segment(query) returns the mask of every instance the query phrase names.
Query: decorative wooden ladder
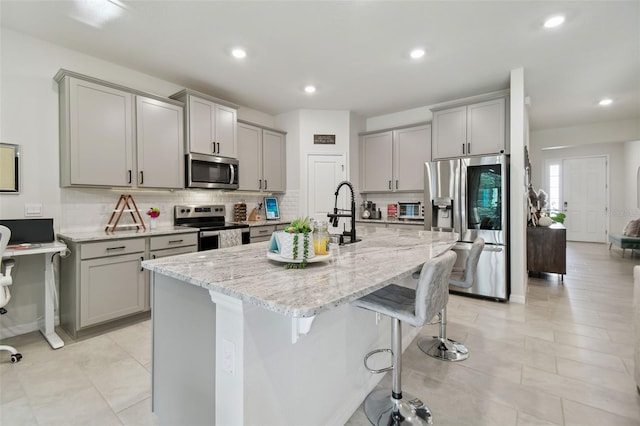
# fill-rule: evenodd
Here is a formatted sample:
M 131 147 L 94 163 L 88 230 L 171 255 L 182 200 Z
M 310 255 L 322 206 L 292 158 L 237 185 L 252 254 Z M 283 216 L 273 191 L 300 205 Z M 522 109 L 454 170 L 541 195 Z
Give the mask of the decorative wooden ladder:
M 132 195 L 128 194 L 126 195 L 122 194 L 118 200 L 117 204 L 110 217 L 105 229 L 106 232 L 114 232 L 116 228 L 135 227 L 139 230 L 141 226 L 146 232 L 146 227 Z M 124 213 L 130 213 L 133 220 L 133 224 L 118 224 L 123 214 Z

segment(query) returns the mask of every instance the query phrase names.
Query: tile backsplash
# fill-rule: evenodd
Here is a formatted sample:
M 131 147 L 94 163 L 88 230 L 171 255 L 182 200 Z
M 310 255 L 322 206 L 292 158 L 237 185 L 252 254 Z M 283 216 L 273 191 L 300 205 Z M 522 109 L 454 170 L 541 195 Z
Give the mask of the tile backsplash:
M 224 204 L 226 208 L 226 221 L 233 221 L 233 207 L 235 203 L 246 202 L 248 213 L 262 201 L 265 195 L 248 193 L 205 190 L 147 191 L 135 191 L 83 188 L 61 188 L 61 205 L 60 232 L 78 232 L 103 230 L 121 194 L 131 194 L 145 222 L 148 223 L 149 217 L 144 213 L 151 207 L 158 207 L 161 213 L 157 220 L 159 226 L 171 226 L 173 222 L 173 206 L 181 204 Z M 298 216 L 299 205 L 298 198 L 298 191 L 290 191 L 285 194 L 277 194 L 282 218 L 286 219 Z M 123 216 L 120 223 L 131 223 L 131 218 Z

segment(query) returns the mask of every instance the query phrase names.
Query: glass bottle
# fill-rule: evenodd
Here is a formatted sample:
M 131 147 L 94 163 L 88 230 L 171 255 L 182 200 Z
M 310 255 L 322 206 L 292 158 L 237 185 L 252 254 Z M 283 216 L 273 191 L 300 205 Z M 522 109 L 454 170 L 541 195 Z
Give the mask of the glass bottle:
M 316 255 L 327 255 L 328 253 L 329 234 L 328 231 L 328 223 L 323 221 L 324 222 L 315 222 L 313 233 L 313 241 L 314 251 Z

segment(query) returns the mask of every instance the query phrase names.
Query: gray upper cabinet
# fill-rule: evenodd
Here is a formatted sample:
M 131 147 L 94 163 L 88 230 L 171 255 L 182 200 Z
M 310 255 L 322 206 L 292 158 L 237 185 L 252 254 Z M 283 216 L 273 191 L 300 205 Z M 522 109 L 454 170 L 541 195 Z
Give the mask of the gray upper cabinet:
M 133 186 L 133 95 L 128 92 L 99 84 L 70 77 L 65 77 L 59 81 L 60 99 L 60 169 L 62 186 L 84 185 L 107 186 Z
M 183 133 L 183 108 L 179 106 L 146 97 L 136 96 L 137 136 L 137 183 L 139 187 L 170 188 L 184 188 Z
M 184 188 L 183 164 L 184 152 L 183 108 L 180 102 L 161 98 L 61 69 L 55 77 L 59 85 L 60 121 L 60 170 L 61 186 L 147 187 L 160 188 Z
M 286 167 L 285 134 L 277 131 L 260 127 L 244 122 L 238 122 L 238 145 L 239 175 L 239 190 L 274 192 L 286 192 Z
M 502 153 L 506 151 L 507 134 L 506 129 L 506 97 L 498 98 L 445 109 L 434 110 L 433 117 L 433 135 L 432 156 L 433 160 L 445 158 Z
M 233 158 L 237 157 L 237 141 L 236 128 L 237 106 L 195 91 L 186 89 L 171 96 L 172 99 L 180 100 L 185 104 L 186 140 L 186 147 L 188 152 Z
M 360 144 L 361 174 L 361 192 L 421 192 L 424 188 L 424 163 L 430 161 L 431 143 L 431 125 L 426 124 L 370 134 L 363 135 Z

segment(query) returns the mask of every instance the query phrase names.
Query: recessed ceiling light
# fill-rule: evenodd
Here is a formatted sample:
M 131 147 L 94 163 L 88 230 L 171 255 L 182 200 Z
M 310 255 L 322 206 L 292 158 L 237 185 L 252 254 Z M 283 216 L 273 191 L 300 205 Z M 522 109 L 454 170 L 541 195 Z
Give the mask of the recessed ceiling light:
M 415 48 L 417 49 L 413 49 L 410 53 L 410 57 L 413 59 L 417 59 L 422 58 L 425 54 L 425 50 L 421 48 Z
M 309 94 L 316 92 L 316 87 L 312 85 L 307 85 L 306 87 L 305 85 L 304 91 Z
M 612 104 L 613 102 L 613 100 L 609 98 L 605 98 L 599 101 L 599 103 L 600 106 L 608 106 Z
M 550 29 L 548 28 L 553 28 L 557 27 L 561 25 L 565 22 L 565 16 L 563 15 L 556 15 L 549 17 L 544 23 L 544 27 Z
M 242 59 L 246 57 L 247 55 L 246 51 L 244 49 L 240 48 L 233 48 L 231 52 L 232 56 L 236 57 L 234 58 Z

